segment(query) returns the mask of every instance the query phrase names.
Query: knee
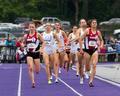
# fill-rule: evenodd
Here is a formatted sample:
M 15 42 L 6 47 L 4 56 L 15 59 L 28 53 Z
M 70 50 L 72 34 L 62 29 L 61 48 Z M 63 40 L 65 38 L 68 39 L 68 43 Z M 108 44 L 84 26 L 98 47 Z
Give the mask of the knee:
M 96 65 L 98 63 L 98 59 L 94 59 L 96 60 L 93 60 L 93 64 Z
M 87 71 L 90 71 L 90 64 L 86 64 L 85 67 Z
M 80 64 L 79 67 L 81 70 L 83 68 L 83 64 Z
M 54 67 L 57 67 L 58 65 L 58 63 L 54 63 Z
M 50 68 L 50 67 L 49 63 L 46 63 L 46 68 Z
M 31 73 L 33 70 L 33 69 L 30 65 L 29 68 L 28 68 Z
M 96 65 L 93 65 L 93 70 L 96 70 Z
M 68 62 L 69 61 L 67 57 L 66 59 L 65 57 L 64 62 Z
M 60 65 L 57 63 L 54 65 L 57 67 Z

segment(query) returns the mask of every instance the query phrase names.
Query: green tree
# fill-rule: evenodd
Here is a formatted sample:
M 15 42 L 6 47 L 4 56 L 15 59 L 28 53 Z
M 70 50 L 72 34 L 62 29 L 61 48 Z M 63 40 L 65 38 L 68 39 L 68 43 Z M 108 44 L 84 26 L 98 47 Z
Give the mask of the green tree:
M 86 19 L 94 18 L 98 19 L 98 21 L 105 21 L 110 19 L 111 18 L 116 17 L 120 17 L 120 8 L 119 3 L 120 5 L 120 0 L 0 0 L 0 19 L 1 19 L 0 21 L 7 22 L 13 22 L 14 19 L 18 17 L 28 17 L 36 19 L 41 19 L 41 17 L 46 16 L 56 16 L 60 18 L 61 19 L 70 20 L 73 24 L 77 24 L 80 18 L 88 18 Z

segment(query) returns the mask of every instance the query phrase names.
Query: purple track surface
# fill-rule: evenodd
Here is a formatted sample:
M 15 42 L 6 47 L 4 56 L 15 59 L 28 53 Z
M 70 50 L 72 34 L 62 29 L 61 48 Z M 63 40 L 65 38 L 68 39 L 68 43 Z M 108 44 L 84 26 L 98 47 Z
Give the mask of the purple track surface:
M 75 71 L 71 69 L 69 72 L 66 72 L 66 70 L 62 70 L 62 72 L 63 73 L 59 74 L 60 79 L 66 83 L 72 88 L 76 91 L 74 92 L 67 86 L 62 82 L 60 80 L 59 83 L 55 83 L 53 77 L 53 83 L 50 85 L 47 84 L 47 80 L 46 73 L 44 69 L 45 68 L 41 68 L 41 70 L 39 74 L 35 74 L 36 86 L 36 88 L 31 88 L 31 82 L 28 75 L 28 71 L 27 66 L 26 64 L 22 64 L 22 69 L 21 80 L 20 86 L 18 89 L 19 83 L 19 79 L 20 67 L 21 65 L 17 64 L 4 64 L 0 65 L 0 96 L 120 96 L 120 87 L 118 87 L 100 80 L 96 79 L 94 81 L 95 87 L 91 88 L 88 85 L 88 80 L 86 80 L 84 81 L 84 85 L 80 85 L 79 82 L 80 77 L 76 77 L 75 72 Z M 78 94 L 74 93 L 76 92 L 80 93 Z M 79 95 L 80 94 L 82 95 Z

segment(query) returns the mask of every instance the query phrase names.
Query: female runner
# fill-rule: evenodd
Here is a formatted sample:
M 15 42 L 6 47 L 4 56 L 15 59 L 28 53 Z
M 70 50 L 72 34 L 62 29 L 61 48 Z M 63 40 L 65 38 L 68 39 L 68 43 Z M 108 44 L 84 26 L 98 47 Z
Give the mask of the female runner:
M 80 39 L 80 53 L 84 54 L 82 53 L 89 55 L 90 59 L 89 57 L 89 64 L 91 64 L 91 72 L 89 81 L 89 85 L 90 87 L 94 87 L 93 81 L 94 79 L 94 77 L 96 73 L 96 65 L 98 62 L 98 49 L 103 47 L 103 41 L 101 33 L 97 28 L 97 20 L 95 19 L 93 19 L 89 21 L 89 26 L 88 30 L 87 28 L 85 32 Z M 85 40 L 85 47 L 83 51 L 82 47 L 82 42 L 84 38 Z M 98 47 L 97 41 L 98 42 L 98 38 L 100 42 L 99 43 L 100 43 Z
M 39 73 L 40 69 L 40 60 L 39 56 L 40 52 L 40 47 L 39 42 L 41 41 L 44 45 L 42 37 L 39 33 L 36 32 L 35 24 L 34 23 L 30 23 L 29 26 L 29 33 L 24 35 L 24 38 L 27 49 L 27 60 L 29 75 L 30 76 L 32 83 L 32 88 L 35 88 L 34 71 L 34 67 L 35 68 L 35 72 L 38 73 Z

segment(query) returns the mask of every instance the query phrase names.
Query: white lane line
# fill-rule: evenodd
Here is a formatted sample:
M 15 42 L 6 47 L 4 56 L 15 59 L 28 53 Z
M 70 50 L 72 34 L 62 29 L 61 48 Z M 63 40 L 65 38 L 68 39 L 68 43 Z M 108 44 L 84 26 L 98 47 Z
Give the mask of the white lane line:
M 71 90 L 79 96 L 84 96 L 78 92 L 72 87 L 60 78 L 58 78 L 60 82 L 61 82 Z M 41 65 L 45 70 L 45 65 L 44 67 L 41 63 Z M 54 76 L 56 75 L 52 73 L 53 77 Z
M 116 83 L 113 81 L 108 80 L 98 76 L 96 76 L 94 77 L 100 80 L 111 84 L 116 86 L 120 87 L 120 84 Z
M 120 87 L 120 84 L 116 83 L 117 82 L 111 81 L 106 79 L 96 75 L 95 78 L 96 78 L 102 81 L 106 82 L 115 86 L 116 86 Z M 75 71 L 77 70 L 75 68 L 71 68 Z
M 70 89 L 79 96 L 84 96 L 78 92 L 72 87 L 60 78 L 58 78 L 60 82 L 61 82 Z M 55 76 L 55 74 L 51 74 L 54 76 Z
M 22 75 L 22 65 L 21 63 L 20 68 L 19 76 L 18 89 L 17 96 L 21 96 L 21 87 Z

